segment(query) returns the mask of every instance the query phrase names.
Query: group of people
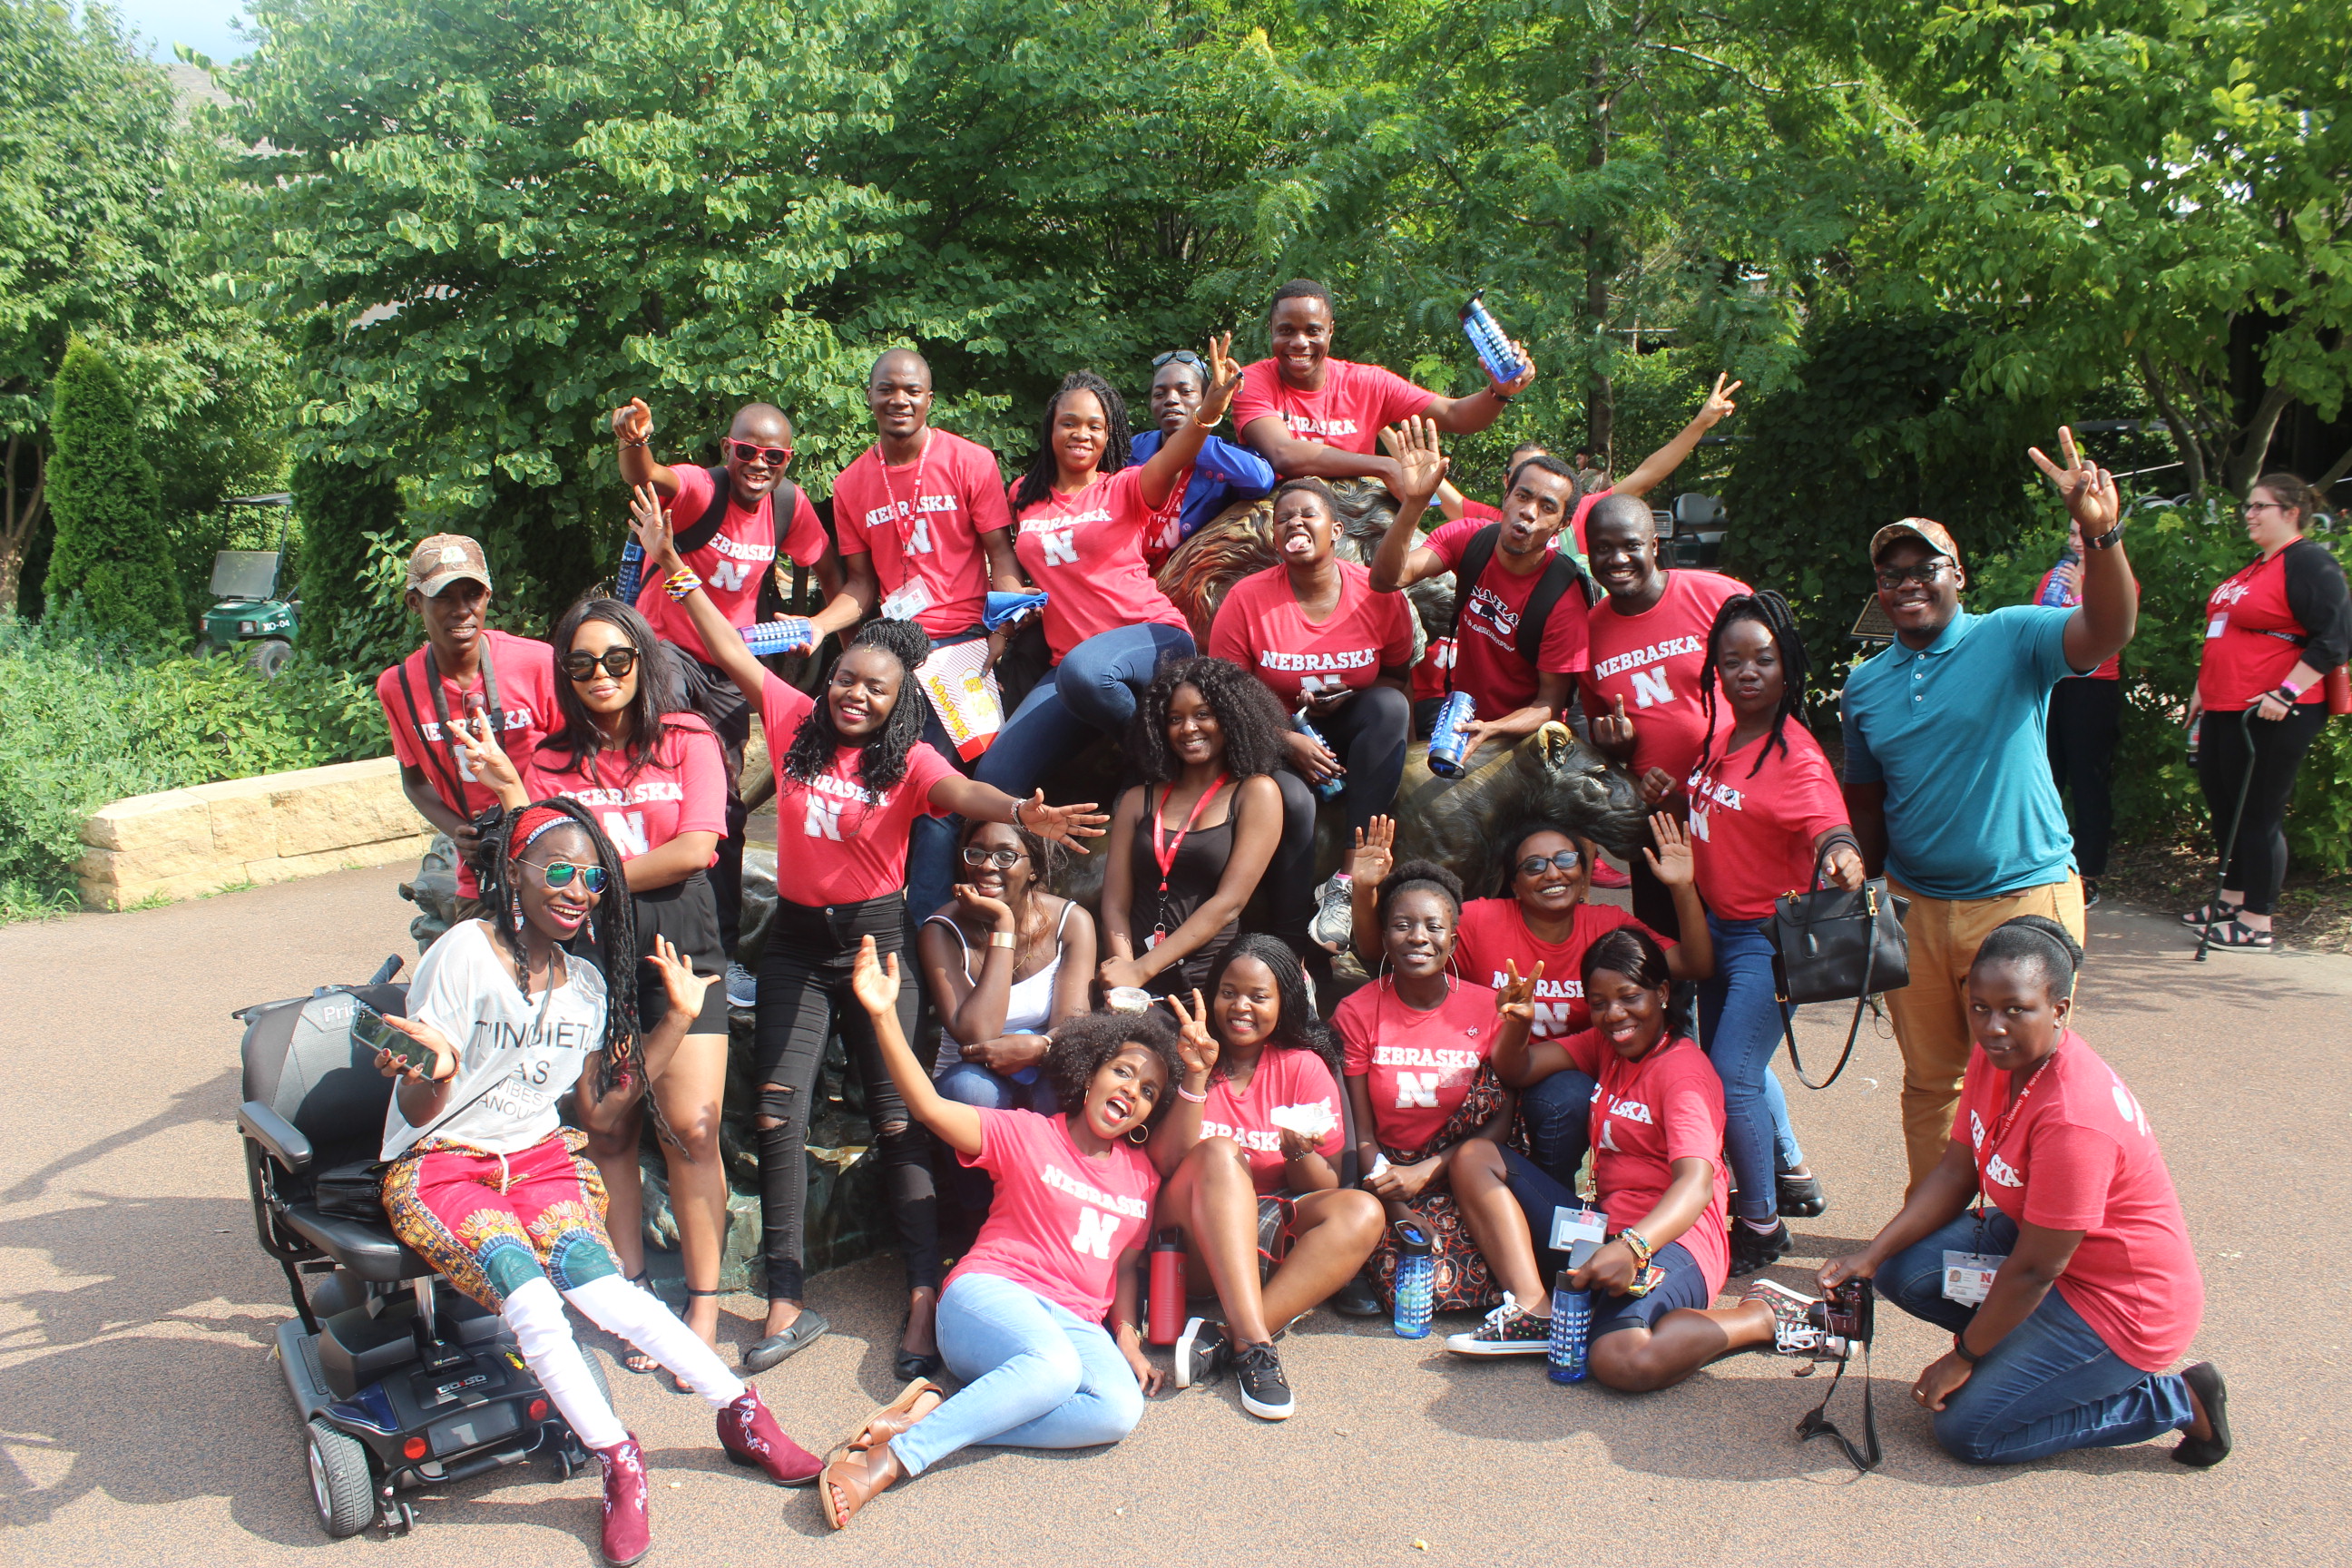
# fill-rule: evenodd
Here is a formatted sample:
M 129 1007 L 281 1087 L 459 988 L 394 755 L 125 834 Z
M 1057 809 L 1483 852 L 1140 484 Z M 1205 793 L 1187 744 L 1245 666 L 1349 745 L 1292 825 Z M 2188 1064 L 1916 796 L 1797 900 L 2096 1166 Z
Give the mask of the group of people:
M 489 563 L 469 538 L 426 539 L 408 572 L 426 644 L 378 683 L 410 798 L 458 847 L 463 916 L 419 966 L 408 1028 L 436 1048 L 432 1068 L 405 1068 L 385 1136 L 394 1226 L 507 1321 L 583 1441 L 606 1455 L 606 1555 L 621 1562 L 646 1541 L 642 1456 L 580 1375 L 545 1283 L 721 1411 L 721 1441 L 781 1481 L 816 1482 L 830 1522 L 967 1444 L 1077 1447 L 1118 1440 L 1167 1374 L 1143 1354 L 1141 1259 L 1153 1232 L 1179 1236 L 1191 1313 L 1173 1349 L 1176 1384 L 1230 1370 L 1253 1415 L 1293 1413 L 1276 1340 L 1318 1303 L 1363 1316 L 1389 1310 L 1405 1250 L 1432 1252 L 1434 1307 L 1486 1314 L 1446 1344 L 1468 1357 L 1542 1352 L 1555 1278 L 1594 1291 L 1592 1373 L 1625 1392 L 1661 1388 L 1737 1349 L 1821 1353 L 1806 1298 L 1769 1280 L 1715 1302 L 1791 1248 L 1786 1219 L 1825 1210 L 1769 1061 L 1785 1026 L 1765 929 L 1780 893 L 1880 877 L 1907 906 L 1911 984 L 1888 996 L 1902 1052 L 1910 1195 L 1867 1250 L 1822 1267 L 1823 1288 L 1859 1279 L 1956 1337 L 1915 1391 L 1956 1455 L 2000 1461 L 2182 1431 L 2179 1460 L 2210 1465 L 2231 1444 L 2218 1372 L 2167 1373 L 2197 1328 L 2202 1290 L 2177 1200 L 2137 1101 L 2069 1024 L 2084 903 L 2043 733 L 2053 688 L 2099 670 L 2131 640 L 2137 611 L 2113 478 L 2074 452 L 2034 453 L 2081 532 L 2070 605 L 1963 611 L 1961 551 L 1939 523 L 1907 518 L 1879 530 L 1870 553 L 1895 642 L 1845 679 L 1843 783 L 1805 720 L 1811 668 L 1787 603 L 1723 574 L 1666 566 L 1644 495 L 1736 405 L 1723 380 L 1677 439 L 1605 489 L 1538 447 L 1516 453 L 1499 510 L 1454 491 L 1442 443 L 1499 418 L 1536 369 L 1454 399 L 1336 356 L 1328 292 L 1294 281 L 1271 301 L 1271 358 L 1240 368 L 1223 341 L 1154 362 L 1147 432 L 1103 377 L 1074 372 L 1045 405 L 1032 461 L 1008 487 L 989 450 L 930 425 L 930 369 L 909 349 L 882 354 L 866 386 L 877 439 L 833 482 L 830 527 L 786 476 L 793 431 L 764 404 L 737 413 L 714 468 L 659 463 L 644 402 L 612 417 L 644 574 L 635 596 L 583 599 L 542 644 L 488 628 Z M 907 1274 L 900 1394 L 824 1467 L 786 1440 L 714 1354 L 727 1193 L 719 1147 L 744 824 L 741 759 L 756 716 L 773 773 L 779 898 L 749 984 L 768 1318 L 742 1368 L 764 1372 L 827 1331 L 804 1280 L 805 1141 L 830 1036 L 861 1080 Z M 2315 499 L 2266 478 L 2249 527 L 2263 553 L 2213 623 L 2201 700 L 2209 758 L 2232 719 L 2261 777 L 2214 921 L 2257 931 L 2282 869 L 2274 812 L 2352 625 L 2332 555 L 2291 550 Z M 1601 847 L 1559 821 L 1509 825 L 1495 886 L 1398 854 L 1394 809 L 1421 689 L 1469 699 L 1474 752 L 1569 722 L 1632 773 L 1652 815 L 1625 910 L 1591 901 Z M 1228 504 L 1270 494 L 1276 563 L 1232 585 L 1201 646 L 1153 570 Z M 688 1292 L 683 1331 L 645 1292 L 638 1151 L 647 1120 L 665 1159 Z M 1334 478 L 1381 480 L 1398 506 L 1368 565 L 1339 557 Z M 1109 803 L 1047 800 L 1056 772 L 1102 735 L 1122 742 L 1127 782 Z M 1044 666 L 992 726 L 970 720 L 1026 615 L 1042 621 Z M 786 558 L 813 572 L 822 605 L 800 621 L 761 609 L 761 589 Z M 1450 572 L 1459 610 L 1446 658 L 1402 590 Z M 843 642 L 813 698 L 766 667 L 761 652 Z M 1353 850 L 1318 900 L 1315 833 L 1327 796 Z M 943 1279 L 943 1194 L 986 1215 Z M 1071 855 L 1102 856 L 1097 907 L 1062 893 Z M 1605 1234 L 1570 1269 L 1560 1216 L 1591 1209 Z M 1973 1294 L 1945 1281 L 1951 1250 L 1986 1264 Z

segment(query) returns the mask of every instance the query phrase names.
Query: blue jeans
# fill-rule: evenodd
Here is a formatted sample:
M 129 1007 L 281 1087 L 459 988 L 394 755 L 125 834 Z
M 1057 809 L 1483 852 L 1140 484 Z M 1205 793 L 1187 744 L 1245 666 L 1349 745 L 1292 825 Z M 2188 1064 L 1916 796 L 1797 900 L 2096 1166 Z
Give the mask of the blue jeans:
M 2194 1415 L 2187 1386 L 2179 1375 L 2150 1373 L 2122 1361 L 2053 1287 L 2029 1318 L 1990 1349 L 1932 1421 L 1936 1439 L 1953 1457 L 1973 1464 L 2016 1463 L 2080 1447 L 2130 1446 L 2186 1426 Z M 1902 1310 L 1958 1333 L 1978 1310 L 1941 1296 L 1945 1250 L 2004 1256 L 2014 1249 L 2019 1228 L 2009 1217 L 1988 1208 L 1982 1219 L 1971 1210 L 1887 1261 L 1874 1277 L 1878 1295 Z
M 964 1386 L 917 1426 L 892 1440 L 893 1452 L 909 1474 L 919 1474 L 931 1464 L 968 1446 L 981 1444 L 1055 1449 L 1116 1443 L 1135 1427 L 1146 1403 L 1134 1374 L 1106 1330 L 997 1275 L 963 1273 L 950 1282 L 937 1303 L 937 1332 L 940 1354 Z
M 1595 1079 L 1572 1068 L 1564 1068 L 1519 1091 L 1519 1107 L 1528 1136 L 1530 1163 L 1554 1184 L 1573 1193 L 1577 1173 L 1589 1148 L 1591 1105 L 1598 1088 Z M 1548 1230 L 1538 1234 L 1538 1246 Z
M 1733 1205 L 1737 1216 L 1771 1225 L 1778 1215 L 1776 1170 L 1803 1168 L 1803 1156 L 1790 1124 L 1786 1097 L 1770 1063 L 1783 1037 L 1782 1015 L 1772 976 L 1772 950 L 1762 921 L 1725 921 L 1709 912 L 1706 919 L 1715 949 L 1714 975 L 1698 985 L 1698 1001 L 1705 1049 L 1723 1085 L 1726 1112 L 1725 1157 L 1738 1191 Z
M 1051 1078 L 1039 1064 L 1033 1081 L 1024 1084 L 971 1061 L 957 1061 L 937 1075 L 934 1085 L 943 1098 L 957 1102 L 992 1110 L 1024 1110 L 1049 1116 L 1058 1113 L 1058 1097 Z
M 1192 657 L 1196 650 L 1189 631 L 1154 623 L 1106 632 L 1082 641 L 1044 675 L 979 762 L 974 776 L 1016 797 L 1027 797 L 1055 767 L 1065 763 L 1099 731 L 1122 740 L 1141 696 L 1162 662 Z

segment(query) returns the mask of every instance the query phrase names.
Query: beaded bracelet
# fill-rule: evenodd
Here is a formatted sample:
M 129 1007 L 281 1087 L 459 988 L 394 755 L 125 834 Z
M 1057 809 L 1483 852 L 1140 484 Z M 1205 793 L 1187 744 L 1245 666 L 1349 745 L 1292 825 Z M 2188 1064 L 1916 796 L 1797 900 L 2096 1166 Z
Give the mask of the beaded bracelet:
M 1654 1249 L 1639 1233 L 1628 1227 L 1620 1231 L 1617 1239 L 1625 1243 L 1636 1257 L 1638 1274 L 1651 1267 Z
M 690 569 L 683 569 L 668 577 L 665 590 L 674 602 L 683 603 L 696 591 L 705 586 L 703 580 Z

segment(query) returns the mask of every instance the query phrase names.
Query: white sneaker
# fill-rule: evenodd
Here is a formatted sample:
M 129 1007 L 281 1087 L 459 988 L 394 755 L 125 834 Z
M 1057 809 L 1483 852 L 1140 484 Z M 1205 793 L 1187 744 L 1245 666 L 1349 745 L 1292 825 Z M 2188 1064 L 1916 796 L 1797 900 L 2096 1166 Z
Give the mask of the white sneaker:
M 1191 1317 L 1173 1348 L 1173 1386 L 1181 1390 L 1202 1382 L 1223 1367 L 1230 1353 L 1230 1342 L 1223 1324 L 1200 1317 Z
M 1742 1301 L 1764 1303 L 1774 1314 L 1774 1351 L 1780 1354 L 1818 1359 L 1843 1354 L 1843 1342 L 1827 1335 L 1811 1320 L 1810 1311 L 1819 1301 L 1769 1279 L 1758 1279 L 1743 1293 Z
M 1339 872 L 1319 887 L 1315 893 L 1316 910 L 1308 927 L 1310 938 L 1327 951 L 1336 954 L 1347 951 L 1352 941 L 1352 884 L 1349 873 Z
M 757 1005 L 757 980 L 755 975 L 741 963 L 730 962 L 727 967 L 724 983 L 728 1001 L 731 1008 L 751 1009 Z
M 1521 1354 L 1543 1354 L 1549 1352 L 1551 1326 L 1549 1316 L 1538 1317 L 1524 1310 L 1511 1292 L 1506 1292 L 1501 1305 L 1490 1311 L 1477 1330 L 1448 1336 L 1444 1344 L 1451 1352 L 1472 1356 L 1494 1356 Z

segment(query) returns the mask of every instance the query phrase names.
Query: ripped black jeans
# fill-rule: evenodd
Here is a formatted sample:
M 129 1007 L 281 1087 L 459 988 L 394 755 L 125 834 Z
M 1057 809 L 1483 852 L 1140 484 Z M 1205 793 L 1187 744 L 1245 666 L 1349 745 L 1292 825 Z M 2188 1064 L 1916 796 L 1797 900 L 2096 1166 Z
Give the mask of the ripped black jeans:
M 897 1224 L 910 1289 L 939 1285 L 940 1274 L 937 1205 L 930 1161 L 930 1134 L 911 1118 L 880 1056 L 871 1020 L 851 990 L 851 976 L 861 938 L 871 935 L 881 956 L 900 953 L 901 984 L 897 1010 L 900 1026 L 911 1040 L 919 1005 L 918 984 L 904 952 L 904 895 L 895 892 L 866 902 L 817 908 L 780 900 L 768 932 L 759 976 L 754 1067 L 766 1288 L 770 1300 L 803 1300 L 804 1211 L 807 1193 L 806 1139 L 828 1036 L 838 1027 L 852 1071 L 860 1078 Z

